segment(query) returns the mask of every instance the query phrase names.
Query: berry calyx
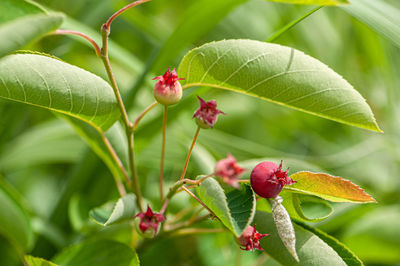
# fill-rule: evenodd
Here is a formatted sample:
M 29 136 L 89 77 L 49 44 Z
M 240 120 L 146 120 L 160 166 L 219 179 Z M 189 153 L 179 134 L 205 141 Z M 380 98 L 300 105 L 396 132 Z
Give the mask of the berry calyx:
M 233 187 L 239 189 L 240 187 L 239 182 L 238 184 L 238 179 L 242 173 L 243 172 L 247 170 L 243 168 L 242 168 L 238 165 L 236 160 L 235 157 L 228 153 L 227 158 L 221 159 L 221 160 L 217 162 L 215 170 L 215 175 L 221 177 L 223 182 L 224 182 Z
M 290 185 L 296 182 L 287 176 L 288 172 L 288 168 L 286 171 L 282 171 L 282 160 L 279 166 L 275 163 L 266 161 L 258 164 L 254 168 L 251 173 L 250 178 L 251 185 L 256 194 L 262 197 L 267 198 L 275 198 L 281 191 L 285 185 Z
M 215 100 L 211 100 L 207 102 L 198 96 L 197 96 L 200 102 L 200 108 L 194 113 L 193 118 L 196 118 L 196 123 L 200 128 L 207 129 L 212 128 L 215 124 L 217 120 L 217 116 L 220 114 L 225 114 L 225 113 L 217 109 L 217 104 Z
M 158 232 L 161 222 L 162 222 L 166 219 L 164 215 L 160 213 L 157 213 L 153 212 L 150 206 L 148 206 L 146 212 L 141 212 L 136 215 L 135 218 L 140 218 L 139 228 L 141 232 L 142 233 L 146 235 L 144 236 L 152 236 L 154 237 Z
M 260 234 L 256 229 L 256 225 L 254 225 L 254 227 L 249 225 L 238 239 L 239 244 L 243 247 L 240 248 L 247 251 L 251 250 L 253 251 L 256 249 L 263 251 L 263 249 L 261 248 L 259 240 L 266 236 L 270 235 L 268 234 Z
M 184 78 L 180 78 L 179 79 L 175 68 L 171 72 L 168 68 L 164 75 L 153 78 L 153 80 L 158 80 L 154 87 L 153 93 L 156 100 L 160 103 L 166 106 L 175 104 L 179 102 L 182 97 L 182 87 L 179 81 Z

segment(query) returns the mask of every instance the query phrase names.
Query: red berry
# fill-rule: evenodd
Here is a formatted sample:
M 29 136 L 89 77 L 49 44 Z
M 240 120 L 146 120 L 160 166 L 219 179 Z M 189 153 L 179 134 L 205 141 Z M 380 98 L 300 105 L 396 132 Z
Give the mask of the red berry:
M 275 198 L 281 191 L 284 185 L 290 185 L 296 182 L 287 176 L 288 170 L 284 172 L 282 170 L 282 160 L 279 166 L 275 163 L 266 161 L 258 164 L 254 168 L 250 176 L 251 185 L 256 194 L 262 197 L 267 198 Z

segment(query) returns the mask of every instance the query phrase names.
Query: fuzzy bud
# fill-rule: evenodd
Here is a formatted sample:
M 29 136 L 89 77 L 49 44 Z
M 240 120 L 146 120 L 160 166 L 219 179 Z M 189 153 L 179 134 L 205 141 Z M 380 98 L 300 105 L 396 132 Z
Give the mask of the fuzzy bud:
M 267 162 L 260 163 L 254 167 L 250 176 L 251 185 L 256 194 L 262 197 L 267 198 L 273 198 L 277 196 L 281 191 L 284 185 L 290 185 L 296 182 L 287 176 L 288 172 L 288 168 L 286 171 L 282 171 L 282 160 L 279 166 L 272 162 Z
M 153 80 L 158 80 L 154 87 L 153 93 L 156 100 L 160 103 L 167 106 L 175 104 L 179 102 L 182 97 L 182 87 L 179 81 L 183 78 L 179 78 L 175 69 L 174 68 L 171 72 L 168 68 L 164 75 L 153 78 Z

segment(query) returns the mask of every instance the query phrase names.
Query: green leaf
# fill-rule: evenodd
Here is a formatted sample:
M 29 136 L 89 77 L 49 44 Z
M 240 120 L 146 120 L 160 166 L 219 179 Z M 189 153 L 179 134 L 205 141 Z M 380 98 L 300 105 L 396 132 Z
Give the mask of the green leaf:
M 217 181 L 213 178 L 209 178 L 204 180 L 198 188 L 197 186 L 197 192 L 200 198 L 215 214 L 224 225 L 237 236 L 240 236 L 251 222 L 254 216 L 256 203 L 254 194 L 249 185 L 242 185 L 240 190 L 235 189 L 228 192 L 225 192 Z
M 368 203 L 377 202 L 361 188 L 350 181 L 342 178 L 323 173 L 315 173 L 304 171 L 292 175 L 289 177 L 297 182 L 289 186 L 285 186 L 284 190 L 313 195 L 334 202 Z
M 295 49 L 279 45 L 250 40 L 225 40 L 206 44 L 189 52 L 183 59 L 179 67 L 179 76 L 186 79 L 182 82 L 184 89 L 196 86 L 206 86 L 233 91 L 253 96 L 335 121 L 375 131 L 380 131 L 370 108 L 363 98 L 350 84 L 324 64 L 317 60 Z
M 299 194 L 295 193 L 291 193 L 288 191 L 283 191 L 279 194 L 283 199 L 282 203 L 287 210 L 291 217 L 295 219 L 300 221 L 311 222 L 315 222 L 323 220 L 327 218 L 333 212 L 333 208 L 329 203 L 324 200 L 314 197 Z
M 322 231 L 317 228 L 311 227 L 303 223 L 298 223 L 298 225 L 311 232 L 318 236 L 321 239 L 336 251 L 346 263 L 349 266 L 360 266 L 364 265 L 363 263 L 350 249 L 333 237 Z
M 94 209 L 89 212 L 90 217 L 96 222 L 100 224 L 105 226 L 120 222 L 127 220 L 132 220 L 137 211 L 135 197 L 133 194 L 128 194 L 121 198 L 116 201 L 109 202 L 99 207 Z
M 7 184 L 0 180 L 0 204 L 1 208 L 0 223 L 0 233 L 10 240 L 13 244 L 23 250 L 27 250 L 31 247 L 33 240 L 33 233 L 29 217 L 28 215 L 18 200 L 13 194 L 8 187 Z
M 342 7 L 345 11 L 354 17 L 367 25 L 379 34 L 385 37 L 399 47 L 400 47 L 400 9 L 395 6 L 389 2 L 381 0 L 372 0 L 368 1 L 360 0 L 351 0 L 351 5 L 346 6 Z
M 24 256 L 25 262 L 26 262 L 28 266 L 57 266 L 57 265 L 53 263 L 42 258 L 39 258 L 28 255 L 26 255 Z
M 4 152 L 0 156 L 0 169 L 8 172 L 23 168 L 42 164 L 61 163 L 67 163 L 76 162 L 82 155 L 86 147 L 86 146 L 79 137 L 77 137 L 72 127 L 60 120 L 52 120 L 49 122 L 41 123 L 20 135 L 8 143 L 4 148 Z
M 290 253 L 289 253 L 280 239 L 271 214 L 264 212 L 257 211 L 254 222 L 257 226 L 257 231 L 264 234 L 267 233 L 271 235 L 260 240 L 261 246 L 270 256 L 281 264 L 286 266 L 297 265 L 308 265 L 306 266 L 315 265 L 346 265 L 345 261 L 340 257 L 338 253 L 333 250 L 329 245 L 316 235 L 304 228 L 296 224 L 293 225 L 295 230 L 296 238 L 296 248 L 299 259 L 299 263 L 297 263 Z
M 54 260 L 58 264 L 64 266 L 91 266 L 95 265 L 110 266 L 134 266 L 139 265 L 139 260 L 135 251 L 126 245 L 119 242 L 108 240 L 93 240 L 91 241 L 83 242 L 68 248 L 61 252 Z
M 109 84 L 97 76 L 84 70 L 48 56 L 33 54 L 16 54 L 5 57 L 0 60 L 0 98 L 8 99 L 41 107 L 72 116 L 78 119 L 82 120 L 96 128 L 104 130 L 108 128 L 119 118 L 120 114 L 117 103 L 112 89 Z
M 293 4 L 297 4 L 314 5 L 333 6 L 347 4 L 349 4 L 348 0 L 266 0 L 268 1 L 275 2 L 279 2 Z
M 374 210 L 361 217 L 351 224 L 347 226 L 346 230 L 342 233 L 343 242 L 357 254 L 362 260 L 371 264 L 375 264 L 396 265 L 400 260 L 400 209 L 398 205 L 396 205 L 381 207 Z
M 94 128 L 88 124 L 80 120 L 73 117 L 61 115 L 65 120 L 72 124 L 76 131 L 88 144 L 92 149 L 103 161 L 107 166 L 113 175 L 123 179 L 124 175 L 118 165 L 109 153 L 107 148 L 103 141 L 99 131 Z M 104 133 L 107 137 L 125 168 L 127 170 L 128 161 L 127 140 L 123 129 L 120 123 L 116 123 Z
M 44 11 L 40 6 L 35 3 L 30 1 L 20 0 L 3 0 L 1 1 L 0 2 L 0 10 L 2 11 L 0 14 L 0 24 L 2 24 L 6 22 L 23 16 L 43 13 Z
M 17 50 L 22 48 L 46 35 L 48 33 L 57 29 L 61 24 L 63 19 L 63 15 L 59 14 L 54 14 L 44 15 L 40 14 L 38 15 L 33 15 L 27 16 L 13 20 L 0 26 L 0 39 L 2 40 L 0 43 L 0 57 L 2 57 Z

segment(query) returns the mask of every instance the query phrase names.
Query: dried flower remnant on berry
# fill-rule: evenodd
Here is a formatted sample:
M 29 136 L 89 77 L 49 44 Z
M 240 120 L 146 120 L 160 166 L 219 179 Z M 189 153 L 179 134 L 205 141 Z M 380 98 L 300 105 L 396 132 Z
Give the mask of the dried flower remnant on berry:
M 153 78 L 153 80 L 158 80 L 154 87 L 153 93 L 156 100 L 160 103 L 167 106 L 175 104 L 179 102 L 182 97 L 182 87 L 179 81 L 184 79 L 178 77 L 175 67 L 171 72 L 168 67 L 168 69 L 164 74 L 164 75 Z
M 252 226 L 249 225 L 238 239 L 239 244 L 243 247 L 240 248 L 247 251 L 251 250 L 253 251 L 256 249 L 263 251 L 265 251 L 261 248 L 259 240 L 266 236 L 270 235 L 268 234 L 260 234 L 256 229 L 256 225 Z
M 150 207 L 151 206 L 148 206 L 146 212 L 142 212 L 137 214 L 135 217 L 136 219 L 136 217 L 140 218 L 139 228 L 143 234 L 150 231 L 153 232 L 153 236 L 155 236 L 158 232 L 160 224 L 165 220 L 165 216 L 160 213 L 154 213 Z
M 254 167 L 250 176 L 251 185 L 254 191 L 260 196 L 266 198 L 273 198 L 277 196 L 281 191 L 285 185 L 290 185 L 297 182 L 288 177 L 288 168 L 286 171 L 282 171 L 282 160 L 279 166 L 272 162 L 264 162 L 260 163 Z
M 227 158 L 221 159 L 221 160 L 217 162 L 215 171 L 215 175 L 216 175 L 222 178 L 223 182 L 224 182 L 233 187 L 239 189 L 240 187 L 239 182 L 238 184 L 238 179 L 242 173 L 243 172 L 247 170 L 243 168 L 242 168 L 238 165 L 236 160 L 235 157 L 228 153 Z
M 215 100 L 211 100 L 207 102 L 202 99 L 201 97 L 197 96 L 200 102 L 200 108 L 194 113 L 193 118 L 195 118 L 198 126 L 204 129 L 212 128 L 215 124 L 217 120 L 217 116 L 220 114 L 225 114 L 225 113 L 217 109 L 217 104 Z

